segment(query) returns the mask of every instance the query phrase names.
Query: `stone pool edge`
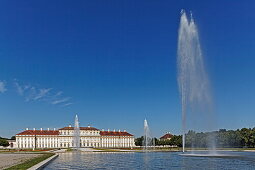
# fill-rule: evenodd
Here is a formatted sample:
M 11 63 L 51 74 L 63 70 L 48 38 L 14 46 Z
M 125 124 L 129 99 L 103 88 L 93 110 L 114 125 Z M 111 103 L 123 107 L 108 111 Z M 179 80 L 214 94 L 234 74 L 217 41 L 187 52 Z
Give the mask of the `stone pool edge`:
M 44 160 L 41 162 L 40 162 L 37 164 L 27 169 L 28 170 L 40 170 L 44 168 L 46 166 L 52 161 L 58 157 L 60 155 L 56 154 L 50 157 L 45 160 Z

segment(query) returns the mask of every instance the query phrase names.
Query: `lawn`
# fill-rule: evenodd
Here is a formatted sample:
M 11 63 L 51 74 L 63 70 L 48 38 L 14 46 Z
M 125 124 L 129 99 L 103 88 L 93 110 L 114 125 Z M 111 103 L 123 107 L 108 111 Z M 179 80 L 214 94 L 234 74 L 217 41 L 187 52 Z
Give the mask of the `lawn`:
M 25 170 L 37 164 L 54 155 L 53 153 L 43 153 L 41 156 L 28 160 L 20 164 L 12 166 L 12 167 L 5 169 L 8 170 Z

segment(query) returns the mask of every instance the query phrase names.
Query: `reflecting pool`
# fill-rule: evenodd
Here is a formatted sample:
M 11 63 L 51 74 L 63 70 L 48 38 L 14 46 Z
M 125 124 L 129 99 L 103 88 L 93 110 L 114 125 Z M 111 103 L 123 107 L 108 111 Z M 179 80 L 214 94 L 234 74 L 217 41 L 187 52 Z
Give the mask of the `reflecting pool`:
M 63 169 L 61 170 L 70 169 L 132 169 L 190 169 L 188 170 L 216 169 L 237 170 L 242 169 L 249 170 L 255 169 L 255 152 L 241 152 L 221 151 L 220 154 L 225 155 L 234 155 L 232 156 L 213 157 L 193 156 L 182 156 L 180 152 L 149 152 L 145 153 L 133 152 L 115 152 L 111 153 L 107 152 L 90 152 L 92 153 L 84 152 L 75 152 L 61 153 L 58 158 L 53 161 L 47 166 L 43 169 L 48 170 Z M 198 154 L 203 154 L 203 152 L 195 152 Z

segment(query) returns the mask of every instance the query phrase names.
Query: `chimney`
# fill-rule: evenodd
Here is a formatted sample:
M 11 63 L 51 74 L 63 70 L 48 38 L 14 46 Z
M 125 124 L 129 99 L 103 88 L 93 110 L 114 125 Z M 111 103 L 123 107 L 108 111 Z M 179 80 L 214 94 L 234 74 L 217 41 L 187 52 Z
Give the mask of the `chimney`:
M 115 132 L 115 129 L 112 131 Z
M 120 128 L 118 132 L 121 132 Z
M 41 131 L 44 129 L 40 128 Z
M 48 132 L 50 129 L 51 128 L 47 128 Z
M 104 129 L 101 130 L 104 131 Z
M 123 131 L 126 132 L 126 130 Z
M 32 129 L 35 131 L 35 128 Z
M 108 132 L 110 132 L 110 129 L 108 129 Z
M 54 132 L 56 129 L 57 128 L 54 128 Z
M 90 128 L 90 125 L 88 125 L 88 128 Z
M 70 127 L 72 127 L 70 123 L 69 126 Z
M 27 127 L 26 130 L 29 130 Z

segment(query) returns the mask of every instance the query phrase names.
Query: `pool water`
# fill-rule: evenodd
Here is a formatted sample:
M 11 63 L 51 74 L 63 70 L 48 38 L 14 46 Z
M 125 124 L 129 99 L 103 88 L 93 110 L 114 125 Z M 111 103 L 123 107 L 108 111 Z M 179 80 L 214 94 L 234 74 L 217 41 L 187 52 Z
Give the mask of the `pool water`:
M 74 169 L 82 170 L 87 169 L 169 169 L 198 170 L 207 169 L 240 170 L 255 170 L 255 152 L 237 152 L 226 151 L 218 153 L 224 155 L 232 155 L 234 156 L 219 157 L 189 156 L 185 156 L 181 155 L 181 152 L 150 152 L 146 153 L 132 152 L 111 152 L 113 153 L 105 152 L 75 152 L 61 153 L 58 158 L 53 161 L 47 166 L 43 169 L 48 170 L 63 169 L 61 170 Z M 199 152 L 196 154 L 203 154 L 203 152 Z

